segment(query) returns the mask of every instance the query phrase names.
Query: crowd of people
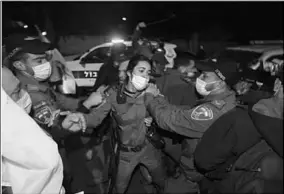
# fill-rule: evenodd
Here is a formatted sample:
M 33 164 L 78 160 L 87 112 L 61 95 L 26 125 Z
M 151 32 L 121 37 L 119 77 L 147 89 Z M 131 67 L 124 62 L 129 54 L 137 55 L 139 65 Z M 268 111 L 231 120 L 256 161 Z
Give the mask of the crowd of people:
M 270 68 L 273 64 L 260 64 L 259 70 L 246 70 L 253 74 L 257 75 L 261 70 L 272 78 L 274 84 L 266 84 L 256 89 L 246 82 L 244 71 L 240 71 L 238 63 L 228 58 L 220 61 L 192 59 L 186 52 L 179 52 L 176 56 L 168 58 L 161 42 L 156 48 L 140 37 L 142 28 L 146 28 L 146 24 L 142 22 L 136 26 L 132 40 L 132 53 L 125 53 L 125 44 L 119 43 L 112 46 L 109 58 L 100 69 L 94 88 L 84 96 L 76 97 L 62 93 L 62 75 L 66 74 L 63 58 L 53 46 L 41 37 L 27 40 L 24 34 L 11 35 L 4 42 L 7 55 L 2 62 L 2 84 L 1 89 L 2 121 L 2 194 L 22 193 L 126 193 L 135 170 L 139 167 L 143 180 L 143 186 L 148 193 L 283 193 L 283 61 L 275 68 Z

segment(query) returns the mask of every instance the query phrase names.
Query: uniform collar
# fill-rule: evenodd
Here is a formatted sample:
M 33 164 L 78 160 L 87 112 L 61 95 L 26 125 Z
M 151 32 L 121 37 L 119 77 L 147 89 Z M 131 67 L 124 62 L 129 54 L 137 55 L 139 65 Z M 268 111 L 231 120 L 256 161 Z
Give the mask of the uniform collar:
M 235 92 L 231 90 L 232 91 L 227 91 L 221 94 L 215 95 L 209 95 L 199 101 L 199 103 L 203 103 L 217 100 L 223 100 L 232 102 L 236 102 L 236 96 Z
M 40 82 L 33 77 L 29 77 L 22 74 L 18 72 L 17 71 L 16 76 L 20 81 L 23 86 L 23 87 L 27 88 L 28 86 L 29 85 L 36 86 L 42 91 L 46 91 L 49 87 L 47 82 Z
M 124 85 L 124 92 L 123 90 L 124 94 L 125 94 L 130 97 L 132 98 L 136 98 L 140 96 L 144 93 L 144 91 L 140 92 L 135 92 L 135 93 L 128 90 L 127 89 Z

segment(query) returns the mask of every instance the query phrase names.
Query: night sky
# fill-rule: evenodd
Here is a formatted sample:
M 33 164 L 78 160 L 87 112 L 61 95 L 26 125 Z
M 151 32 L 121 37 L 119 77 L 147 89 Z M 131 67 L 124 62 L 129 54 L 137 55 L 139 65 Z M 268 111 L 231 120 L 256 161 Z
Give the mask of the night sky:
M 229 33 L 233 34 L 233 37 L 238 37 L 260 39 L 279 39 L 283 37 L 283 2 L 57 2 L 2 2 L 4 29 L 9 19 L 21 20 L 27 23 L 35 23 L 44 28 L 44 17 L 42 13 L 46 13 L 51 20 L 56 33 L 60 35 L 73 34 L 98 35 L 104 35 L 116 31 L 122 31 L 127 34 L 131 34 L 136 24 L 140 21 L 150 22 L 166 18 L 173 14 L 177 16 L 166 23 L 154 25 L 144 30 L 143 35 L 148 36 L 152 36 L 163 37 L 167 39 L 184 38 L 188 38 L 193 31 L 201 32 L 220 29 Z M 127 16 L 127 21 L 125 22 L 120 19 Z

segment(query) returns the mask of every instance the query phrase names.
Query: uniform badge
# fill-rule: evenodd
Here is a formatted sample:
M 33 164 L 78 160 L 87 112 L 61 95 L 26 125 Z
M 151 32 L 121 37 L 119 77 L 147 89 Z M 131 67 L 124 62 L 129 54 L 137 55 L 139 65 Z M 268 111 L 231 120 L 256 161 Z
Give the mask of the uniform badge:
M 201 106 L 196 107 L 191 114 L 191 118 L 194 120 L 209 120 L 213 119 L 213 111 L 211 109 L 204 105 L 199 105 Z
M 45 107 L 41 107 L 38 111 L 35 111 L 35 115 L 34 117 L 37 122 L 43 124 L 48 124 L 50 121 L 52 117 L 52 113 L 51 109 L 47 106 L 43 106 Z

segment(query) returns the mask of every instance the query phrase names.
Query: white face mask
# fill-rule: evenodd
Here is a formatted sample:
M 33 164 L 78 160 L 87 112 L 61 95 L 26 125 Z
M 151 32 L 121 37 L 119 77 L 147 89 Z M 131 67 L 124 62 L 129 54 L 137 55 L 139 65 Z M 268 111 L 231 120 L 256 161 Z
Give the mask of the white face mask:
M 31 110 L 32 105 L 32 101 L 30 96 L 27 91 L 26 91 L 22 89 L 20 93 L 21 95 L 21 97 L 16 103 L 22 108 L 29 114 Z
M 216 81 L 208 83 L 204 81 L 199 78 L 197 78 L 196 81 L 196 89 L 199 94 L 203 96 L 206 96 L 210 94 L 211 92 L 216 90 L 217 89 L 219 88 L 215 88 L 214 90 L 208 91 L 206 90 L 206 86 L 209 84 L 213 84 L 218 82 L 220 81 Z
M 34 75 L 35 78 L 39 81 L 43 81 L 49 78 L 52 72 L 52 70 L 50 62 L 45 62 L 47 63 L 44 63 L 40 65 L 33 67 Z
M 138 90 L 142 90 L 146 88 L 148 84 L 149 80 L 149 77 L 148 79 L 141 76 L 140 76 L 133 74 L 132 81 L 133 86 Z

